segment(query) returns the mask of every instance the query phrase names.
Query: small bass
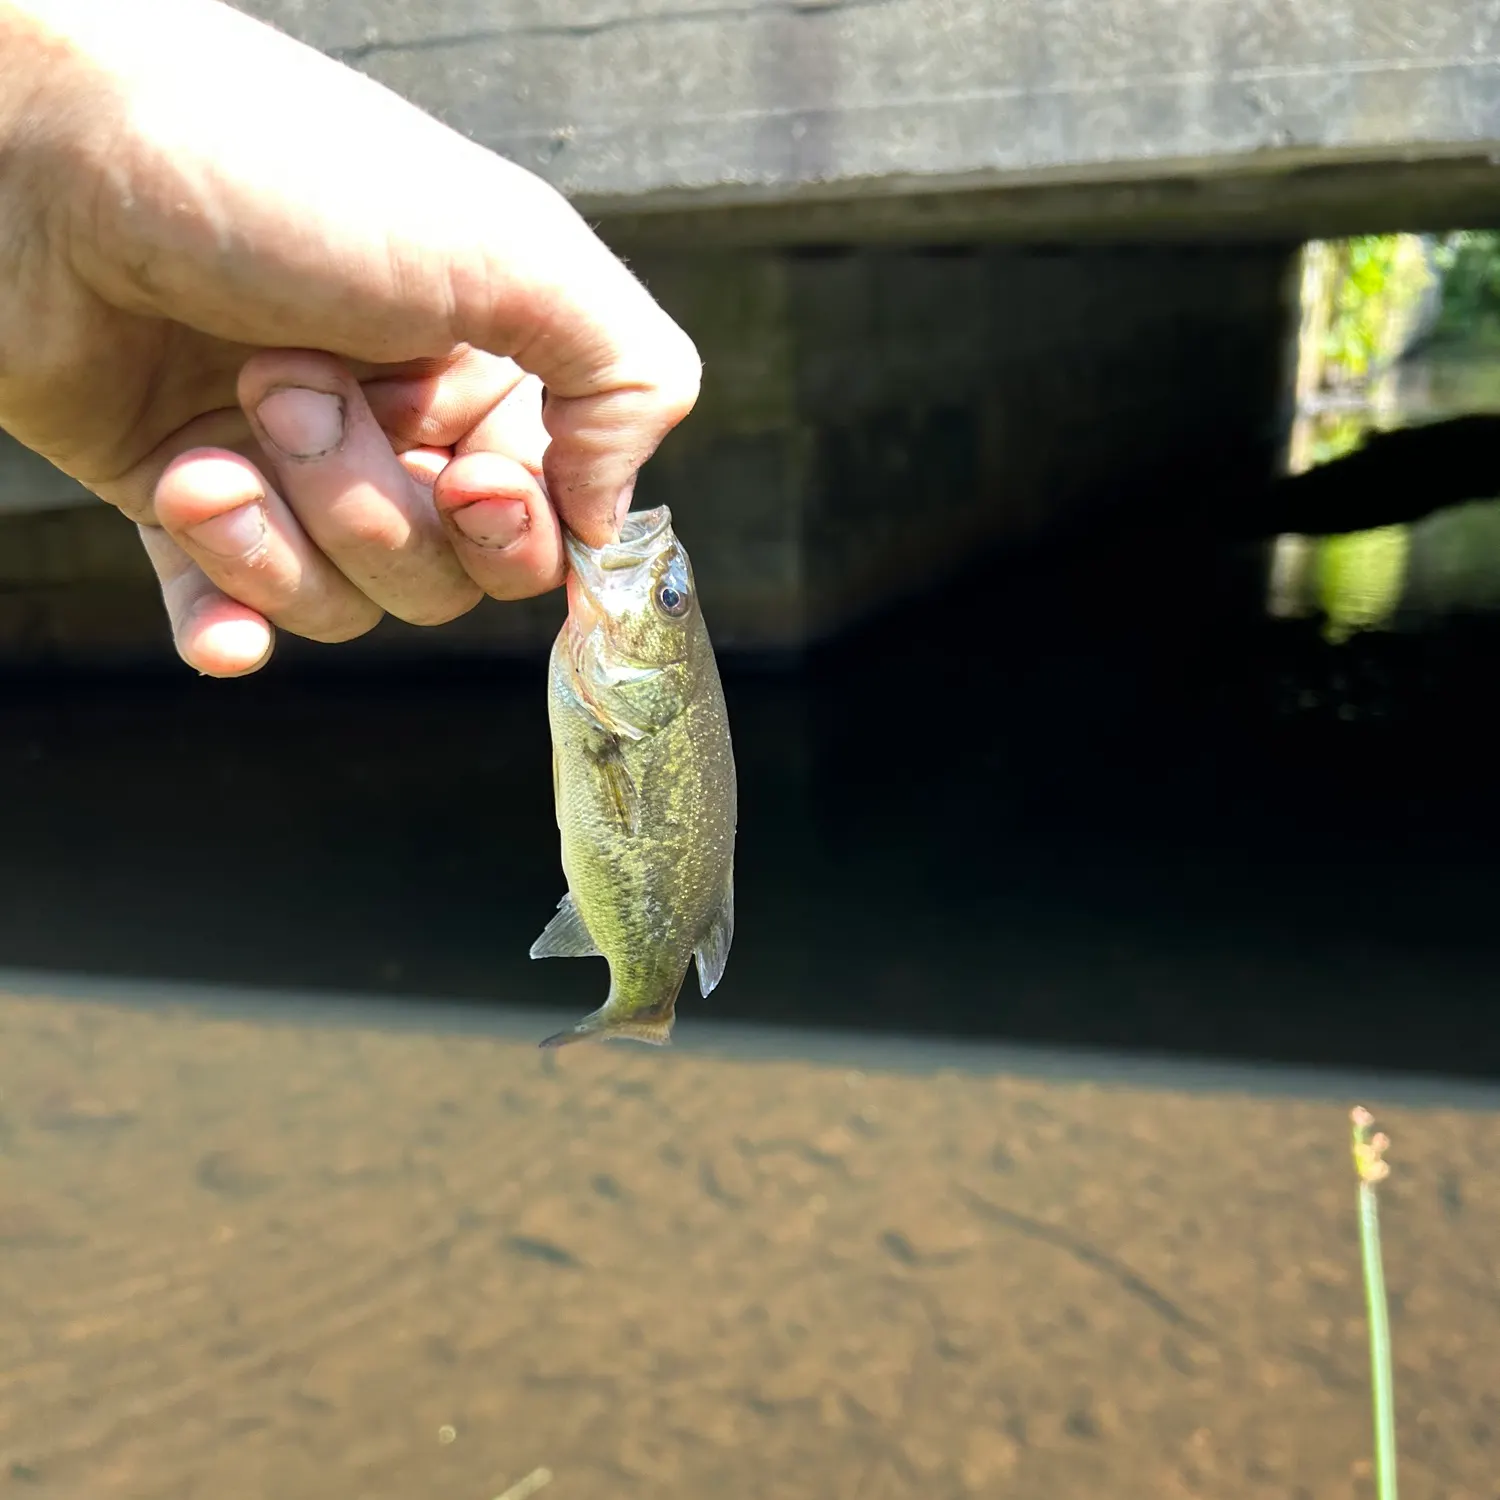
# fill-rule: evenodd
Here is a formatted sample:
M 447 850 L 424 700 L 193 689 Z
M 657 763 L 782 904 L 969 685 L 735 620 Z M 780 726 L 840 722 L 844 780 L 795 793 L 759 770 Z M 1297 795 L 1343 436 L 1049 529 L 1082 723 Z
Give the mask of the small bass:
M 554 793 L 567 892 L 531 951 L 532 958 L 604 956 L 611 984 L 605 1004 L 570 1029 L 543 1041 L 550 1048 L 591 1037 L 622 1037 L 659 1045 L 668 1044 L 678 995 L 690 962 L 696 962 L 700 992 L 707 998 L 724 973 L 734 928 L 733 864 L 737 811 L 735 768 L 722 685 L 695 589 L 691 566 L 665 506 L 626 515 L 618 542 L 594 549 L 567 535 L 569 615 L 554 644 L 549 665 L 549 721 L 552 739 Z

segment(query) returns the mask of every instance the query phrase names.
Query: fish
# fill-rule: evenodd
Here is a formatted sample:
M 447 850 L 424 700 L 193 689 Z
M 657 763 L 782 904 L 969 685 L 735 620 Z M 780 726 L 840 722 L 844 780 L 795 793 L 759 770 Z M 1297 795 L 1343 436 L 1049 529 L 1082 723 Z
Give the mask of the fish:
M 737 781 L 725 696 L 690 562 L 665 505 L 626 514 L 616 541 L 594 548 L 566 532 L 568 615 L 551 649 L 548 670 L 548 716 L 552 745 L 553 790 L 566 892 L 530 952 L 531 958 L 604 956 L 609 968 L 609 991 L 601 1007 L 540 1045 L 549 1049 L 595 1037 L 669 1045 L 677 1001 L 690 964 L 695 964 L 700 994 L 706 999 L 722 979 L 733 937 Z

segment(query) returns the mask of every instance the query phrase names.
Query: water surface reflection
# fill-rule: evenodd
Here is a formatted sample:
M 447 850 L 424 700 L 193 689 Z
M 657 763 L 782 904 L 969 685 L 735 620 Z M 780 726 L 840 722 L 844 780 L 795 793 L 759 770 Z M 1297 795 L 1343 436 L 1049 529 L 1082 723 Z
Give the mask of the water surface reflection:
M 789 673 L 725 665 L 741 778 L 740 916 L 733 960 L 711 1003 L 686 999 L 682 1026 L 711 1018 L 1477 1075 L 1500 1074 L 1493 1004 L 1500 961 L 1500 796 L 1491 697 L 1500 621 L 1482 615 L 1329 643 L 1317 621 L 1266 618 L 1266 548 L 1214 551 L 1165 543 L 1080 551 L 1064 569 L 986 563 Z M 10 681 L 0 705 L 0 776 L 7 793 L 0 871 L 0 964 L 24 968 L 445 998 L 582 1015 L 600 1002 L 599 962 L 535 964 L 526 955 L 561 892 L 539 662 L 376 676 Z

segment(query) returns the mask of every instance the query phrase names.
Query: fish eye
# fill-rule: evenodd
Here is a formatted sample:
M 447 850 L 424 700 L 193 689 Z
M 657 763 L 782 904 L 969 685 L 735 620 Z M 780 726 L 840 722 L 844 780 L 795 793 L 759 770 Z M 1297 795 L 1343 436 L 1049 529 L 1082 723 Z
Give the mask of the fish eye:
M 686 613 L 689 603 L 688 593 L 669 582 L 664 582 L 657 589 L 655 597 L 658 608 L 670 618 L 680 618 Z

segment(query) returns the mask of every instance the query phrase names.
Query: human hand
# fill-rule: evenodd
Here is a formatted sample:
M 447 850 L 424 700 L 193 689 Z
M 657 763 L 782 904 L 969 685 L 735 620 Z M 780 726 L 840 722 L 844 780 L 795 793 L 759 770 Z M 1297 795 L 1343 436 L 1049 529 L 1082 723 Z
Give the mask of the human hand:
M 317 640 L 348 640 L 387 613 L 423 625 L 457 617 L 486 594 L 514 599 L 555 587 L 564 571 L 558 519 L 591 543 L 611 536 L 643 462 L 696 401 L 700 364 L 691 342 L 558 194 L 535 177 L 475 145 L 369 80 L 213 0 L 159 0 L 147 9 L 78 0 L 0 2 L 0 426 L 136 520 L 162 585 L 180 655 L 213 676 L 252 672 L 270 656 L 274 626 Z

